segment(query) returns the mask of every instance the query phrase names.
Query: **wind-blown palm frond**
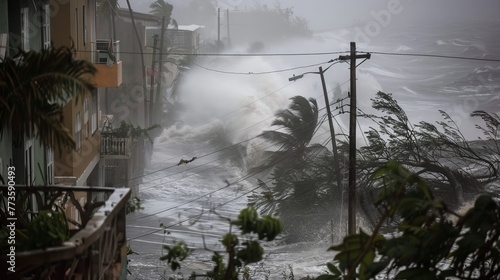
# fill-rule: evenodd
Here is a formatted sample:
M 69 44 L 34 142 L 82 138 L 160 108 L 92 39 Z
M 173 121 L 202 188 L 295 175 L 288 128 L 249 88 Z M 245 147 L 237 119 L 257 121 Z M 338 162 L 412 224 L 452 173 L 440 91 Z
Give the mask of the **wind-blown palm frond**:
M 108 21 L 111 20 L 110 15 L 113 14 L 117 15 L 117 11 L 120 6 L 119 5 L 118 0 L 97 0 L 96 3 L 96 11 L 98 16 L 106 18 Z
M 276 147 L 274 150 L 266 151 L 263 155 L 263 162 L 258 166 L 250 170 L 250 172 L 260 172 L 274 170 L 274 176 L 281 176 L 280 173 L 285 169 L 287 176 L 296 176 L 292 174 L 302 173 L 302 169 L 311 161 L 316 157 L 330 152 L 325 147 L 319 144 L 310 144 L 318 125 L 318 110 L 316 100 L 307 98 L 300 96 L 291 97 L 292 102 L 288 109 L 280 110 L 275 114 L 276 118 L 272 123 L 272 126 L 279 126 L 282 131 L 272 130 L 262 132 L 259 136 Z
M 318 125 L 318 114 L 317 101 L 311 98 L 307 99 L 301 96 L 296 96 L 291 98 L 292 102 L 288 109 L 280 110 L 275 114 L 276 118 L 272 123 L 272 126 L 281 126 L 286 132 L 272 131 L 264 131 L 260 136 L 277 146 L 279 146 L 281 150 L 291 150 L 303 154 L 298 156 L 303 157 L 305 149 L 312 139 Z
M 75 144 L 68 130 L 63 124 L 63 114 L 62 110 L 65 104 L 73 98 L 77 100 L 95 87 L 88 78 L 96 73 L 95 67 L 88 61 L 74 59 L 71 49 L 64 47 L 44 50 L 39 52 L 33 51 L 22 51 L 14 58 L 7 58 L 0 62 L 0 135 L 6 130 L 12 129 L 14 143 L 20 143 L 25 135 L 33 135 L 45 145 L 49 147 L 57 146 L 59 150 L 63 147 L 73 148 Z
M 158 0 L 150 4 L 151 13 L 156 16 L 160 17 L 160 18 L 164 16 L 167 23 L 171 23 L 171 15 L 173 10 L 173 6 L 163 0 Z

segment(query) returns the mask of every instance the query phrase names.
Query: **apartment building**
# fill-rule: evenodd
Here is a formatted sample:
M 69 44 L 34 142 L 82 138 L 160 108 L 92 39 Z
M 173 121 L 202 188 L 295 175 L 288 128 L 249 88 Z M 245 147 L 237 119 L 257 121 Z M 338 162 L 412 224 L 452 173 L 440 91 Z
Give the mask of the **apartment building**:
M 20 49 L 25 50 L 39 50 L 50 47 L 50 9 L 48 1 L 35 1 L 21 0 L 17 1 L 5 0 L 0 0 L 0 59 L 8 57 L 13 57 Z M 5 180 L 8 166 L 12 166 L 16 168 L 16 184 L 31 185 L 54 184 L 54 171 L 53 150 L 43 146 L 35 139 L 33 135 L 20 135 L 21 141 L 13 141 L 13 128 L 6 128 L 0 138 L 0 176 Z
M 55 47 L 63 46 L 74 47 L 76 58 L 93 62 L 98 71 L 92 79 L 96 87 L 118 87 L 122 82 L 122 64 L 119 58 L 119 43 L 108 40 L 98 41 L 96 37 L 96 26 L 95 22 L 96 12 L 96 5 L 95 0 L 76 0 L 70 1 L 50 0 L 50 5 L 52 9 L 50 34 L 51 40 Z M 65 153 L 56 154 L 54 159 L 55 165 L 55 178 L 57 183 L 76 185 L 103 185 L 102 168 L 100 164 L 100 135 L 99 126 L 100 122 L 98 89 L 96 88 L 93 92 L 89 92 L 83 100 L 72 100 L 64 107 L 64 119 L 65 125 L 71 132 L 76 144 L 76 150 Z

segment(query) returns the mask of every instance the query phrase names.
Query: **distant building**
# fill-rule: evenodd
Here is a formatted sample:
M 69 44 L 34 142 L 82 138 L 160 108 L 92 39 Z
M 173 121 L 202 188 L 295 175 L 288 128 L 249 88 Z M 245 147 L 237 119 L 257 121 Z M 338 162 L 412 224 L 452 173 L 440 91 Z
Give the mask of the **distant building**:
M 194 25 L 179 25 L 177 29 L 166 29 L 165 34 L 166 44 L 170 52 L 185 54 L 196 54 L 199 48 L 201 43 L 200 36 L 200 32 L 203 26 L 192 24 Z M 156 35 L 160 36 L 161 26 L 148 26 L 146 28 L 145 45 L 151 47 L 153 44 L 153 36 Z

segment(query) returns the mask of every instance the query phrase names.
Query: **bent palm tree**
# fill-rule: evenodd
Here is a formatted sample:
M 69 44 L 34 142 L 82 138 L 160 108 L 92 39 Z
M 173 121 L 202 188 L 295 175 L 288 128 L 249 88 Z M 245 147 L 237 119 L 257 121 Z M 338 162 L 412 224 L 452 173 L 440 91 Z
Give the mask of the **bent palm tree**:
M 13 58 L 6 58 L 0 62 L 0 135 L 7 130 L 12 130 L 14 144 L 20 144 L 26 135 L 32 135 L 44 145 L 50 147 L 57 146 L 61 152 L 63 147 L 74 148 L 75 144 L 68 130 L 63 123 L 63 106 L 72 99 L 81 97 L 95 87 L 87 77 L 95 74 L 96 70 L 92 63 L 82 60 L 74 60 L 72 50 L 63 46 L 62 48 L 52 48 L 39 51 L 22 51 Z
M 325 177 L 318 168 L 328 156 L 327 162 L 331 162 L 331 155 L 327 148 L 320 144 L 310 144 L 320 124 L 318 114 L 318 108 L 316 100 L 299 96 L 291 97 L 292 102 L 288 109 L 278 111 L 275 115 L 276 119 L 272 122 L 272 126 L 278 126 L 285 131 L 272 130 L 265 131 L 259 136 L 274 145 L 278 150 L 264 152 L 266 162 L 252 171 L 257 171 L 271 170 L 270 175 L 272 187 L 268 186 L 264 181 L 259 181 L 259 186 L 265 190 L 259 194 L 254 194 L 249 197 L 250 201 L 264 213 L 279 214 L 287 229 L 288 237 L 292 240 L 303 240 L 313 237 L 316 232 L 311 231 L 312 223 L 323 224 L 322 218 L 332 214 L 324 210 L 326 204 L 331 203 L 331 199 L 324 201 L 326 197 L 331 198 L 329 192 L 331 188 Z M 320 213 L 324 215 L 316 215 Z
M 151 13 L 156 16 L 160 18 L 165 17 L 165 23 L 166 21 L 169 25 L 173 25 L 173 28 L 176 29 L 178 28 L 178 25 L 175 19 L 171 18 L 172 13 L 173 9 L 173 5 L 172 5 L 168 3 L 163 0 L 157 0 L 150 5 Z
M 312 99 L 307 99 L 301 96 L 296 96 L 291 98 L 292 102 L 288 109 L 278 111 L 275 115 L 277 118 L 272 122 L 272 126 L 278 126 L 285 131 L 272 130 L 264 131 L 259 136 L 277 148 L 277 150 L 264 152 L 264 163 L 257 167 L 252 169 L 251 172 L 256 172 L 271 171 L 271 177 L 275 185 L 274 191 L 275 203 L 284 200 L 292 195 L 297 196 L 304 195 L 304 192 L 311 194 L 309 188 L 305 188 L 304 182 L 310 180 L 312 162 L 329 153 L 325 146 L 318 144 L 309 145 L 319 125 L 318 120 L 318 109 L 316 100 Z M 275 205 L 271 206 L 269 202 L 269 195 L 266 195 L 264 205 L 260 205 L 269 210 L 274 209 Z M 259 206 L 259 202 L 255 205 Z
M 286 166 L 290 164 L 305 163 L 312 155 L 316 155 L 327 151 L 325 147 L 319 144 L 309 145 L 319 125 L 318 120 L 318 109 L 316 100 L 311 98 L 307 99 L 301 96 L 296 96 L 291 98 L 292 102 L 288 109 L 278 111 L 275 115 L 276 119 L 272 122 L 271 126 L 279 126 L 285 130 L 284 132 L 273 130 L 265 131 L 258 136 L 278 147 L 278 150 L 265 152 L 268 157 L 266 161 L 259 169 L 261 170 L 270 169 L 277 166 Z

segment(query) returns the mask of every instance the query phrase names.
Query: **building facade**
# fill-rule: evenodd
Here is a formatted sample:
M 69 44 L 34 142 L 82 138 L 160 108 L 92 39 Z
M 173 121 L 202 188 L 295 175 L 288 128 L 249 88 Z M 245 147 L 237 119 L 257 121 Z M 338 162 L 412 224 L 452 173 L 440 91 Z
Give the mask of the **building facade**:
M 76 144 L 76 150 L 55 155 L 55 182 L 74 185 L 103 185 L 102 172 L 103 167 L 99 164 L 100 160 L 100 134 L 99 127 L 101 120 L 99 105 L 98 88 L 113 87 L 119 87 L 122 81 L 122 64 L 119 58 L 119 43 L 115 41 L 98 41 L 96 37 L 96 5 L 95 0 L 81 0 L 67 1 L 49 0 L 53 12 L 51 16 L 51 41 L 55 47 L 65 46 L 74 47 L 76 58 L 93 62 L 98 72 L 92 79 L 97 88 L 93 92 L 88 92 L 83 100 L 72 99 L 64 108 L 64 119 L 65 125 L 72 134 Z

